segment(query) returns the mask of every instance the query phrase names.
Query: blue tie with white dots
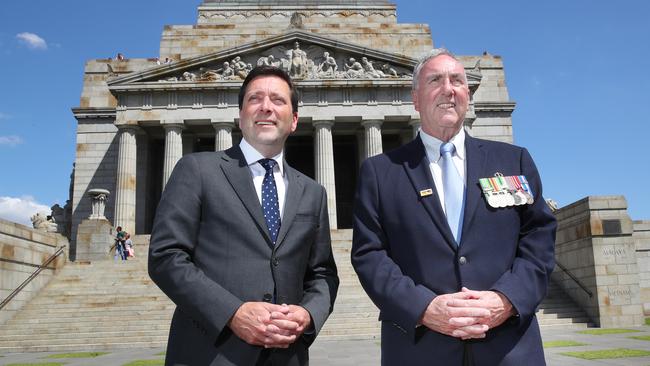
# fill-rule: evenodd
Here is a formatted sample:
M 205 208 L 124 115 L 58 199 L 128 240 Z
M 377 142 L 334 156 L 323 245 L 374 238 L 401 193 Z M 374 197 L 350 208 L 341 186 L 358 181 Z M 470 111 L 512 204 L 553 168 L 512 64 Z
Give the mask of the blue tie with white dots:
M 281 223 L 277 189 L 273 173 L 273 169 L 277 163 L 274 159 L 262 159 L 258 162 L 265 168 L 266 172 L 262 184 L 261 200 L 263 212 L 273 245 L 275 245 Z

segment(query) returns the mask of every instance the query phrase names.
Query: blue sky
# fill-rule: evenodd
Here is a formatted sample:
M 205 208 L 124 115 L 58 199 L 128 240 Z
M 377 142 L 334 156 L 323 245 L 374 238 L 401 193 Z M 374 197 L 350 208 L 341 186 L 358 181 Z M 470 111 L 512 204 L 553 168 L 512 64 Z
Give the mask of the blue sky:
M 518 104 L 513 115 L 514 143 L 527 147 L 536 161 L 545 185 L 545 197 L 554 199 L 562 206 L 589 195 L 623 195 L 627 198 L 630 216 L 635 220 L 650 219 L 650 195 L 646 187 L 650 182 L 650 120 L 647 110 L 650 84 L 650 2 L 629 0 L 596 2 L 588 0 L 529 2 L 511 0 L 454 2 L 429 0 L 396 1 L 399 23 L 429 23 L 435 46 L 443 46 L 460 55 L 477 55 L 484 51 L 503 57 L 510 98 Z M 68 194 L 69 177 L 74 159 L 76 122 L 70 110 L 79 104 L 84 64 L 89 59 L 113 57 L 118 51 L 132 58 L 158 56 L 161 32 L 165 24 L 196 24 L 196 7 L 201 1 L 160 0 L 156 1 L 113 0 L 109 2 L 36 0 L 26 1 L 5 1 L 0 9 L 0 162 L 4 174 L 0 180 L 0 217 L 28 223 L 31 214 L 57 203 L 64 204 Z

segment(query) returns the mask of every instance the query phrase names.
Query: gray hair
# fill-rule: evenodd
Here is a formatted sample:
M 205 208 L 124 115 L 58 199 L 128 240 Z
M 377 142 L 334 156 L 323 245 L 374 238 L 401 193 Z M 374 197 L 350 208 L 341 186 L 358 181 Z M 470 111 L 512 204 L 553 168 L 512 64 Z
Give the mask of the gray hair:
M 434 48 L 426 54 L 420 58 L 418 62 L 414 68 L 412 86 L 413 91 L 417 90 L 419 74 L 423 66 L 430 60 L 439 56 L 445 55 L 455 60 L 460 63 L 460 60 L 452 53 L 448 50 L 444 48 Z

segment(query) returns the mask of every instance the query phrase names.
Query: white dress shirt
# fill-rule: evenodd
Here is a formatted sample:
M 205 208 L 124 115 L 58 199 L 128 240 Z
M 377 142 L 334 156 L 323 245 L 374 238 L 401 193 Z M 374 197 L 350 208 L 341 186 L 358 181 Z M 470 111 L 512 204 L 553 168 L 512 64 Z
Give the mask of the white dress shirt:
M 260 204 L 262 200 L 262 182 L 267 170 L 259 163 L 259 160 L 264 159 L 264 156 L 242 138 L 239 146 L 243 154 L 250 169 L 253 180 L 253 182 Z M 285 193 L 288 186 L 288 177 L 284 174 L 283 155 L 283 150 L 277 155 L 271 158 L 278 162 L 273 169 L 274 173 L 274 177 L 277 189 L 279 205 L 280 215 L 282 218 L 285 199 Z
M 429 163 L 429 167 L 433 178 L 436 190 L 440 200 L 443 211 L 446 213 L 443 187 L 440 148 L 442 141 L 420 130 L 420 136 L 423 142 Z M 465 135 L 464 128 L 459 129 L 461 130 L 449 141 L 455 145 L 455 152 L 452 159 L 457 170 L 466 187 L 467 186 L 466 177 L 466 164 Z

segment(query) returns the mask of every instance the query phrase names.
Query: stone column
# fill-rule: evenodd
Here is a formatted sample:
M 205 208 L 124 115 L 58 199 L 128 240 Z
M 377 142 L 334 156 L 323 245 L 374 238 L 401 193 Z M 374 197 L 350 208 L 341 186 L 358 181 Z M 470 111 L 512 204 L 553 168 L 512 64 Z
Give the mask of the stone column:
M 215 151 L 220 151 L 225 150 L 233 146 L 232 137 L 232 129 L 234 125 L 234 122 L 211 122 L 215 130 Z
M 367 120 L 362 122 L 362 126 L 364 127 L 365 131 L 365 148 L 366 158 L 368 158 L 382 153 L 382 141 L 381 130 L 382 120 Z
M 331 129 L 333 125 L 333 121 L 327 120 L 321 120 L 319 121 L 314 121 L 313 124 L 315 131 L 314 137 L 315 157 L 315 171 L 316 181 L 326 188 L 328 200 L 328 210 L 330 225 L 330 229 L 337 229 L 336 196 L 333 146 L 332 133 Z
M 419 119 L 412 119 L 409 123 L 409 124 L 412 128 L 412 134 L 414 140 L 417 137 L 419 130 L 421 126 L 421 120 Z
M 163 177 L 162 184 L 164 188 L 176 164 L 182 156 L 183 152 L 182 131 L 184 127 L 183 123 L 174 122 L 172 123 L 162 123 L 166 133 L 165 138 L 164 165 L 163 166 Z
M 119 143 L 117 173 L 116 194 L 114 225 L 121 226 L 128 232 L 134 234 L 135 226 L 136 192 L 136 163 L 137 155 L 136 134 L 139 130 L 138 126 L 130 125 L 119 125 Z

